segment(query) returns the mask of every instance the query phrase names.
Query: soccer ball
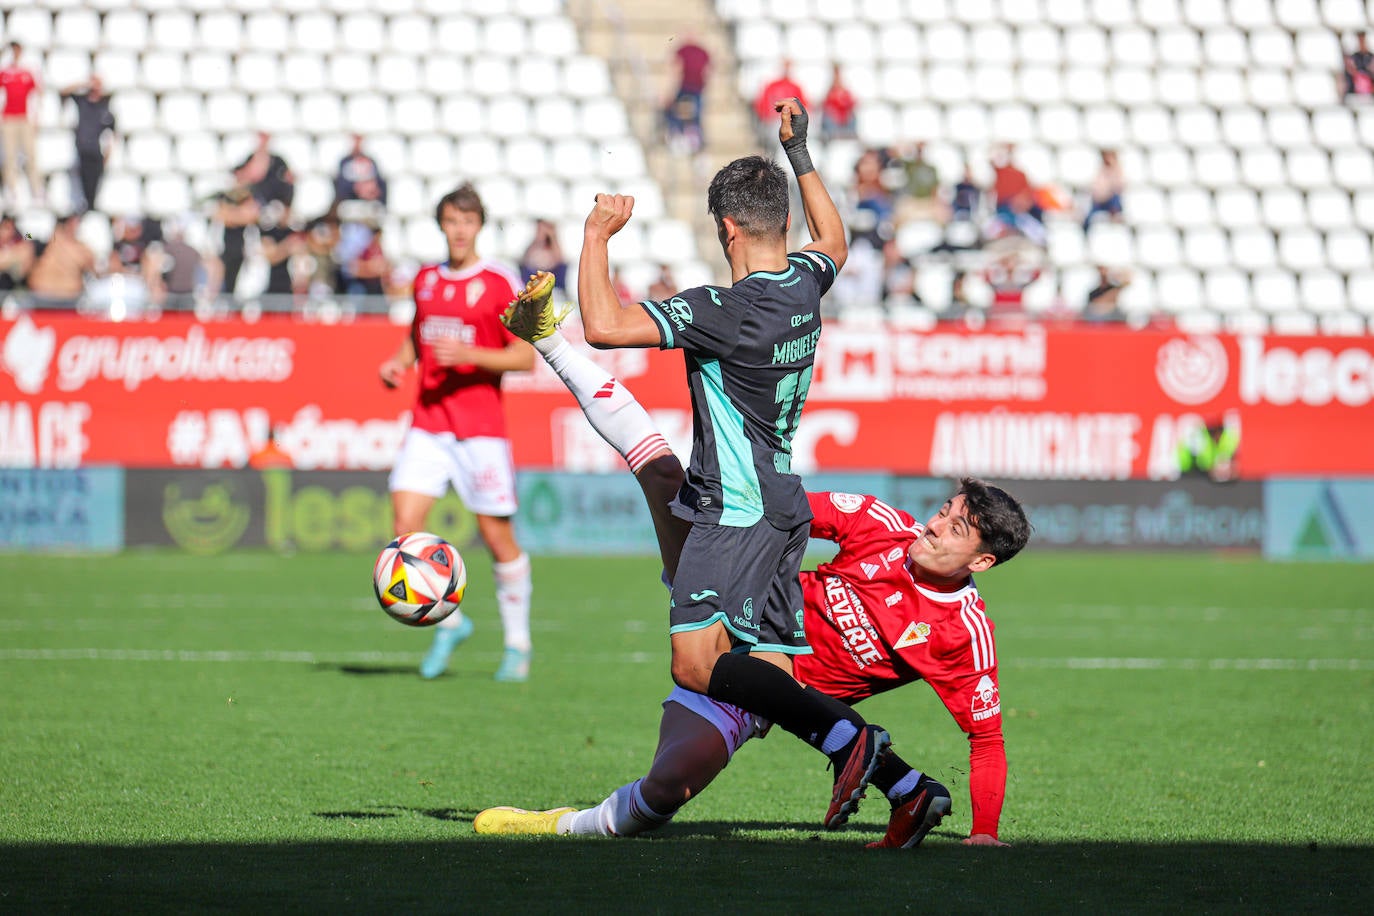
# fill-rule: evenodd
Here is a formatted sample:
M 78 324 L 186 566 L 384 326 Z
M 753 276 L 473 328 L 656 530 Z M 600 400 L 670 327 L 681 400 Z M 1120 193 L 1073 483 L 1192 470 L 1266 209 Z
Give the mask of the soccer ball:
M 411 626 L 429 626 L 445 618 L 458 608 L 467 584 L 466 570 L 462 557 L 454 546 L 439 536 L 423 532 L 412 532 L 393 540 L 381 550 L 374 568 L 374 591 L 381 606 L 392 618 Z

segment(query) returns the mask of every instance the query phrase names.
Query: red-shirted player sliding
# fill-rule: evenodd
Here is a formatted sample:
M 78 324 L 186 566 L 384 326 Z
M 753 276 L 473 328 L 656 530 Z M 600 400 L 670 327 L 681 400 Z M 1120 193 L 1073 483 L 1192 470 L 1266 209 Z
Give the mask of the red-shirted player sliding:
M 840 548 L 834 559 L 802 574 L 804 630 L 814 653 L 795 657 L 796 679 L 849 704 L 921 679 L 929 682 L 970 740 L 972 827 L 966 845 L 996 845 L 1006 777 L 993 627 L 971 576 L 1013 558 L 1028 540 L 1030 527 L 1019 504 L 1002 489 L 969 478 L 926 524 L 872 496 L 810 492 L 811 536 L 834 541 Z M 660 827 L 725 768 L 735 750 L 763 730 L 748 712 L 678 687 L 665 700 L 658 747 L 649 772 L 589 809 L 558 808 L 542 812 L 500 806 L 481 812 L 473 822 L 478 833 L 534 833 L 628 836 Z M 642 407 L 621 384 L 562 338 L 548 304 L 542 310 L 514 308 L 505 321 L 521 336 L 531 340 L 577 398 L 593 427 L 632 464 L 654 519 L 667 580 L 673 578 L 684 533 L 666 509 L 682 482 L 683 470 Z M 948 790 L 888 751 L 870 781 L 887 795 L 892 808 L 886 836 L 873 846 L 912 848 L 952 809 Z
M 505 653 L 495 679 L 521 682 L 528 678 L 531 650 L 529 612 L 532 587 L 529 559 L 515 539 L 512 518 L 517 508 L 512 455 L 506 434 L 500 387 L 503 372 L 531 370 L 535 358 L 531 346 L 508 332 L 499 317 L 521 286 L 511 271 L 478 256 L 475 243 L 485 221 L 485 210 L 475 189 L 466 184 L 440 199 L 435 216 L 448 244 L 448 263 L 421 268 L 414 280 L 415 313 L 411 329 L 396 354 L 382 364 L 379 372 L 385 385 L 396 388 L 410 366 L 419 365 L 419 388 L 412 419 L 389 479 L 396 534 L 426 530 L 427 513 L 451 485 L 477 520 L 479 534 L 493 555 L 497 603 L 504 630 Z M 475 624 L 459 610 L 437 624 L 434 641 L 420 668 L 422 676 L 433 679 L 445 670 L 453 649 L 471 635 Z

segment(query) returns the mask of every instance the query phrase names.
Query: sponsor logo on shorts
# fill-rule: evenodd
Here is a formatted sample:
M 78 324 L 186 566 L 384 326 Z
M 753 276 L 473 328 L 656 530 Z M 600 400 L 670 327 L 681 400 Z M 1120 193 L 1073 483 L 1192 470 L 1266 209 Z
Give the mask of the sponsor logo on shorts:
M 1000 714 L 1000 697 L 998 688 L 989 675 L 984 675 L 979 681 L 974 692 L 971 703 L 971 709 L 972 717 L 975 722 L 988 719 Z
M 799 639 L 805 639 L 804 618 L 804 609 L 797 609 L 795 612 L 795 617 L 797 628 L 794 632 L 793 637 Z
M 760 629 L 758 625 L 749 620 L 744 618 L 737 614 L 734 616 L 733 621 L 737 627 L 757 633 Z
M 753 616 L 753 604 L 752 597 L 746 599 L 742 607 L 742 611 L 746 619 L 752 620 Z

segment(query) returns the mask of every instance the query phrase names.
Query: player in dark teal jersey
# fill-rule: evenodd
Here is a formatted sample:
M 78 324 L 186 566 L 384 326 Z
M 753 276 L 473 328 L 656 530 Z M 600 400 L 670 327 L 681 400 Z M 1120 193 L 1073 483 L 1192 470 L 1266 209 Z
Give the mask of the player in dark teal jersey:
M 797 579 L 812 517 L 800 479 L 791 472 L 791 445 L 810 383 L 815 348 L 821 333 L 820 301 L 847 257 L 846 229 L 806 149 L 807 112 L 796 99 L 779 100 L 779 138 L 795 173 L 812 242 L 795 254 L 787 253 L 788 189 L 784 171 L 758 155 L 739 159 L 722 168 L 712 180 L 707 200 L 733 280 L 730 287 L 703 286 L 666 299 L 623 308 L 609 277 L 608 241 L 632 217 L 633 197 L 602 194 L 586 223 L 577 284 L 585 338 L 593 347 L 673 347 L 684 350 L 694 417 L 693 448 L 685 480 L 672 504 L 654 512 L 659 531 L 677 528 L 684 545 L 675 570 L 670 570 L 672 675 L 678 685 L 768 718 L 830 756 L 838 774 L 826 826 L 839 827 L 853 810 L 889 739 L 883 729 L 868 724 L 848 707 L 792 679 L 790 656 L 809 652 L 801 622 L 802 596 Z M 655 473 L 651 461 L 639 473 Z

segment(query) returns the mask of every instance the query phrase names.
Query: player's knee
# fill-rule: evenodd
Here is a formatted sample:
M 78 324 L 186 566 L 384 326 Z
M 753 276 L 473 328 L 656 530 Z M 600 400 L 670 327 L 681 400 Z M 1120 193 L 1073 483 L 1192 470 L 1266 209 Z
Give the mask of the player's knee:
M 671 665 L 671 672 L 674 683 L 678 686 L 697 693 L 706 694 L 709 687 L 711 668 L 709 664 L 703 664 L 703 660 L 690 653 L 679 653 L 675 649 Z
M 652 459 L 642 466 L 636 475 L 644 492 L 663 496 L 665 502 L 673 497 L 680 488 L 685 476 L 681 463 L 674 453 L 665 449 L 663 453 Z
M 660 769 L 647 775 L 641 780 L 640 789 L 645 802 L 655 811 L 661 814 L 670 814 L 675 812 L 692 797 L 692 788 L 682 773 L 674 769 Z

